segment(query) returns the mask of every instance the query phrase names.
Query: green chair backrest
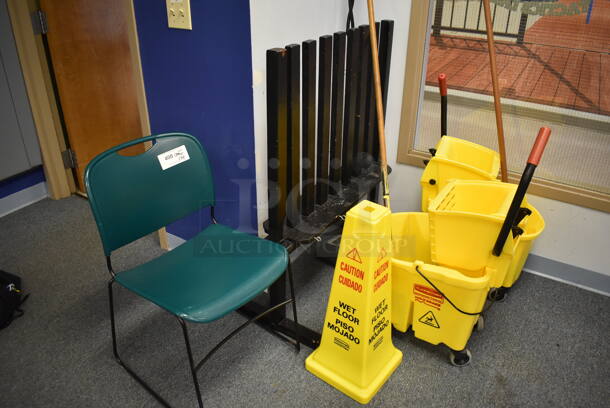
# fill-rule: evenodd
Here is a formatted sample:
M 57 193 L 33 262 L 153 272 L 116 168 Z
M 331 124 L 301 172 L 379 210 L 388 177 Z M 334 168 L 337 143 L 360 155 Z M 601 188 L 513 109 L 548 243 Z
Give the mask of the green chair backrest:
M 114 250 L 146 235 L 203 207 L 213 206 L 215 201 L 212 174 L 207 156 L 200 143 L 191 135 L 180 133 L 170 133 L 140 138 L 114 147 L 96 156 L 87 166 L 84 179 L 92 211 L 98 227 L 106 256 Z M 117 153 L 122 149 L 149 141 L 155 142 L 149 150 L 136 156 L 124 156 Z

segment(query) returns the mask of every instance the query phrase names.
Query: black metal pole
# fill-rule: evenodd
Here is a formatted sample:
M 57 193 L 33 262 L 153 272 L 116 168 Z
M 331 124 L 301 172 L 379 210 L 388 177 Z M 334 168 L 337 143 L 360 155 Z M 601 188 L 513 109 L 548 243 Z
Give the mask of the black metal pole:
M 341 160 L 343 121 L 344 74 L 345 66 L 346 33 L 342 32 L 338 32 L 333 34 L 332 83 L 331 119 L 330 150 L 330 180 L 335 184 L 341 182 Z
M 520 20 L 517 37 L 517 44 L 522 44 L 524 41 L 525 32 L 527 25 L 528 18 L 528 14 L 521 14 Z
M 316 202 L 321 205 L 327 201 L 329 188 L 329 153 L 330 147 L 331 83 L 332 61 L 332 36 L 326 35 L 319 38 L 319 52 L 318 109 L 317 155 L 316 188 Z
M 268 176 L 269 224 L 271 239 L 276 242 L 280 242 L 283 232 L 283 225 L 286 213 L 287 181 L 288 141 L 287 80 L 288 76 L 287 51 L 281 47 L 268 50 L 266 57 L 267 75 L 267 134 Z
M 376 133 L 376 107 L 374 83 L 372 68 L 372 64 L 370 63 L 366 74 L 367 80 L 366 93 L 365 122 L 365 145 L 366 161 L 363 167 L 368 168 L 372 162 L 378 160 L 375 158 L 377 155 L 378 145 Z M 379 39 L 380 35 L 380 23 L 376 23 L 376 31 Z M 374 201 L 378 194 L 369 194 L 369 200 Z M 382 63 L 380 59 L 380 67 Z
M 382 20 L 380 26 L 379 50 L 378 49 L 380 74 L 382 93 L 382 98 L 383 106 L 387 108 L 387 99 L 389 88 L 389 81 L 391 61 L 392 54 L 393 36 L 394 20 Z M 386 116 L 387 109 L 384 109 L 384 120 Z
M 441 96 L 441 137 L 447 135 L 447 105 L 448 101 L 447 96 L 447 85 L 446 76 L 443 72 L 438 77 L 440 94 Z
M 433 31 L 432 35 L 436 37 L 440 36 L 442 20 L 444 3 L 444 0 L 437 0 L 435 7 L 435 11 L 433 27 Z
M 302 181 L 303 185 L 302 190 L 302 204 L 301 211 L 303 216 L 307 216 L 313 212 L 315 204 L 315 199 L 316 145 L 316 45 L 316 40 L 307 40 L 302 43 Z
M 360 37 L 357 29 L 349 29 L 347 33 L 347 50 L 346 65 L 345 88 L 344 110 L 343 125 L 342 170 L 342 184 L 345 186 L 349 185 L 353 172 L 353 163 L 354 151 L 356 147 L 356 116 L 358 83 L 360 72 Z
M 297 44 L 286 45 L 287 55 L 287 99 L 288 103 L 287 112 L 288 117 L 287 128 L 288 135 L 287 142 L 288 155 L 287 176 L 287 198 L 286 213 L 287 224 L 292 227 L 296 225 L 300 220 L 300 211 L 299 207 L 301 202 L 300 191 L 301 165 L 301 149 L 300 120 L 301 110 L 300 101 L 301 97 L 300 90 L 300 46 Z
M 355 175 L 359 175 L 364 165 L 364 160 L 367 150 L 366 129 L 367 125 L 366 120 L 367 94 L 368 87 L 371 74 L 371 63 L 370 58 L 361 58 L 360 64 L 360 74 L 358 83 L 356 87 L 357 92 L 356 103 L 356 117 L 355 140 L 355 147 L 353 153 L 354 166 L 353 170 Z M 358 34 L 360 37 L 360 55 L 364 57 L 370 55 L 369 25 L 361 25 L 358 29 Z

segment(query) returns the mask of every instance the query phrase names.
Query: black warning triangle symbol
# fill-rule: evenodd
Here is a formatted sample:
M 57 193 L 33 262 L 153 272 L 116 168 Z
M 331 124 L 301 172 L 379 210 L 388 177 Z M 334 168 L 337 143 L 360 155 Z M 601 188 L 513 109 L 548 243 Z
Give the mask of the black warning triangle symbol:
M 428 312 L 423 315 L 423 316 L 419 318 L 419 322 L 426 324 L 435 328 L 440 328 L 440 325 L 439 325 L 437 320 L 432 311 L 428 311 Z
M 363 263 L 362 262 L 361 258 L 356 248 L 351 249 L 346 255 L 346 257 L 359 263 Z

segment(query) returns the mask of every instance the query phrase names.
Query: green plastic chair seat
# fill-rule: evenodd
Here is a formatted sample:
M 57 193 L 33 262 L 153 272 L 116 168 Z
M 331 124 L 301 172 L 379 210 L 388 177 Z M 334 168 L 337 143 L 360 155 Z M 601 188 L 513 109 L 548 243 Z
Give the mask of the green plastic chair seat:
M 211 322 L 242 306 L 259 294 L 282 275 L 288 264 L 288 255 L 286 249 L 279 244 L 237 231 L 219 224 L 212 224 L 195 237 L 169 252 L 149 262 L 117 274 L 116 279 L 120 284 L 172 313 L 186 320 L 201 323 Z

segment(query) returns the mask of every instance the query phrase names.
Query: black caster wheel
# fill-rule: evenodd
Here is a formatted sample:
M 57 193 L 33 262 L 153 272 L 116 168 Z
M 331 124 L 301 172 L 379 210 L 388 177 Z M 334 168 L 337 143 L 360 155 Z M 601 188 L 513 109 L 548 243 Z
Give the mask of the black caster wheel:
M 501 302 L 505 301 L 508 294 L 508 288 L 501 287 L 499 288 L 493 288 L 489 291 L 488 296 L 488 300 L 492 301 L 493 302 Z
M 469 364 L 471 359 L 471 352 L 467 349 L 460 351 L 450 350 L 449 360 L 452 365 L 458 367 L 463 367 Z
M 483 315 L 479 315 L 479 316 L 476 323 L 475 324 L 475 330 L 478 332 L 484 330 L 485 326 L 485 321 Z

